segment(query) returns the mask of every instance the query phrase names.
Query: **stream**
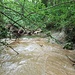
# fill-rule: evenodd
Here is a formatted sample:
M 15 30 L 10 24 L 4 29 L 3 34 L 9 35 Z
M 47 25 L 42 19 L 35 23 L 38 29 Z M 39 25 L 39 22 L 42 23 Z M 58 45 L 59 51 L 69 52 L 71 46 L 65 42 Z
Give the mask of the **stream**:
M 75 69 L 72 61 L 68 59 L 70 58 L 66 57 L 72 54 L 75 54 L 75 51 L 74 51 L 63 49 L 61 45 L 56 44 L 49 42 L 47 38 L 43 38 L 37 37 L 35 38 L 22 38 L 18 40 L 15 41 L 14 39 L 8 40 L 6 41 L 9 43 L 9 47 L 10 46 L 19 53 L 17 56 L 16 52 L 14 52 L 11 48 L 4 46 L 2 48 L 0 56 L 0 75 L 75 75 Z

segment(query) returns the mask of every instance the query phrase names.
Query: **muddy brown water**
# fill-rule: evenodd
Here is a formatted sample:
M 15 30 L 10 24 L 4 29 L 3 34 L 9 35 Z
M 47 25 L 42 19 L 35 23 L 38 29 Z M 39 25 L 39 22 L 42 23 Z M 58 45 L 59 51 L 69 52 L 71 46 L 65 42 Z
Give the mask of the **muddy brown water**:
M 21 39 L 17 41 L 11 40 L 6 41 L 11 44 L 8 44 L 15 49 L 19 54 L 17 56 L 16 54 L 12 49 L 5 47 L 3 49 L 0 56 L 0 75 L 75 75 L 75 70 L 73 64 L 72 66 L 73 62 L 66 56 L 70 56 L 68 55 L 73 54 L 75 53 L 75 51 L 65 50 L 63 50 L 61 46 L 56 44 L 51 44 L 53 43 L 48 42 L 48 40 L 44 38 L 25 38 Z

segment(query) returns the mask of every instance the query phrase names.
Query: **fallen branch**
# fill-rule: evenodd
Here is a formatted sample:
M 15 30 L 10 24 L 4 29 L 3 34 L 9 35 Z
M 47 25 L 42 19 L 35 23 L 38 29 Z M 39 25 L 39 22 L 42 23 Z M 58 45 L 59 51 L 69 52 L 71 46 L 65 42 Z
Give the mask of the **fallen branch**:
M 4 42 L 0 42 L 1 44 L 5 45 L 5 46 L 10 48 L 15 52 L 18 54 L 20 54 L 10 46 L 9 45 L 8 43 Z

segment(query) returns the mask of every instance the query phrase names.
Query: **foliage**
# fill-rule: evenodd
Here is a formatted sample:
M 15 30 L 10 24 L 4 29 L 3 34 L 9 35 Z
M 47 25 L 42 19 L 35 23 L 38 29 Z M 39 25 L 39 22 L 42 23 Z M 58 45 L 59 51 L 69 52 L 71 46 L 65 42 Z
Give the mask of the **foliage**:
M 73 43 L 69 42 L 71 43 L 66 43 L 63 48 L 64 49 L 73 50 Z
M 9 22 L 9 21 L 14 25 L 19 26 L 17 27 L 21 27 L 25 29 L 26 29 L 26 28 L 30 30 L 34 30 L 34 31 L 38 29 L 39 28 L 43 30 L 44 32 L 46 31 L 50 31 L 51 29 L 58 30 L 62 30 L 60 29 L 65 28 L 65 32 L 67 35 L 67 37 L 65 37 L 70 39 L 66 39 L 71 41 L 75 40 L 74 38 L 75 36 L 75 32 L 74 34 L 75 30 L 75 1 L 73 0 L 74 1 L 70 0 L 34 0 L 34 1 L 32 0 L 32 2 L 28 0 L 12 0 L 14 1 L 10 0 L 11 1 L 7 0 L 3 0 L 3 1 L 1 0 L 0 5 L 0 32 L 1 38 L 4 37 L 6 37 L 6 34 L 9 34 L 6 32 L 8 32 L 7 30 L 3 31 L 5 27 Z M 69 31 L 69 35 L 68 33 Z
M 75 15 L 75 11 L 74 7 L 75 9 L 75 4 L 70 2 L 65 5 L 65 3 L 63 3 L 51 8 L 48 10 L 47 11 L 49 12 L 47 12 L 49 16 L 47 16 L 48 18 L 47 22 L 48 21 L 47 27 L 48 25 L 48 29 L 50 25 L 51 28 L 51 24 L 53 28 L 54 26 L 56 29 L 60 29 L 64 27 L 70 22 L 72 21 L 70 19 L 74 17 Z
M 1 34 L 0 39 L 2 38 L 6 38 L 7 36 L 7 30 L 4 28 L 6 27 L 0 26 L 0 36 Z

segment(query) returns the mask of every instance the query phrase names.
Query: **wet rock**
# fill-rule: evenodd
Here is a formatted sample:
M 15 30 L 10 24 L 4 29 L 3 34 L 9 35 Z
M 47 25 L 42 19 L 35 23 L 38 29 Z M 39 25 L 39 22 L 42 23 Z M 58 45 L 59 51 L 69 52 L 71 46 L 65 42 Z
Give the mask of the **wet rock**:
M 0 75 L 75 75 L 75 70 L 71 63 L 73 60 L 74 62 L 74 56 L 70 56 L 71 53 L 75 53 L 73 51 L 65 50 L 63 50 L 61 46 L 57 44 L 52 44 L 48 42 L 48 39 L 44 38 L 33 38 L 27 39 L 29 38 L 22 38 L 24 39 L 20 38 L 22 39 L 18 40 L 18 42 L 13 40 L 12 41 L 9 45 L 13 47 L 15 50 L 19 52 L 19 55 L 16 55 L 14 51 L 13 51 L 9 48 L 5 47 L 5 52 L 6 50 L 5 54 L 4 51 L 1 55 L 0 53 L 0 65 L 1 63 L 0 70 Z M 11 41 L 10 39 L 9 42 Z

